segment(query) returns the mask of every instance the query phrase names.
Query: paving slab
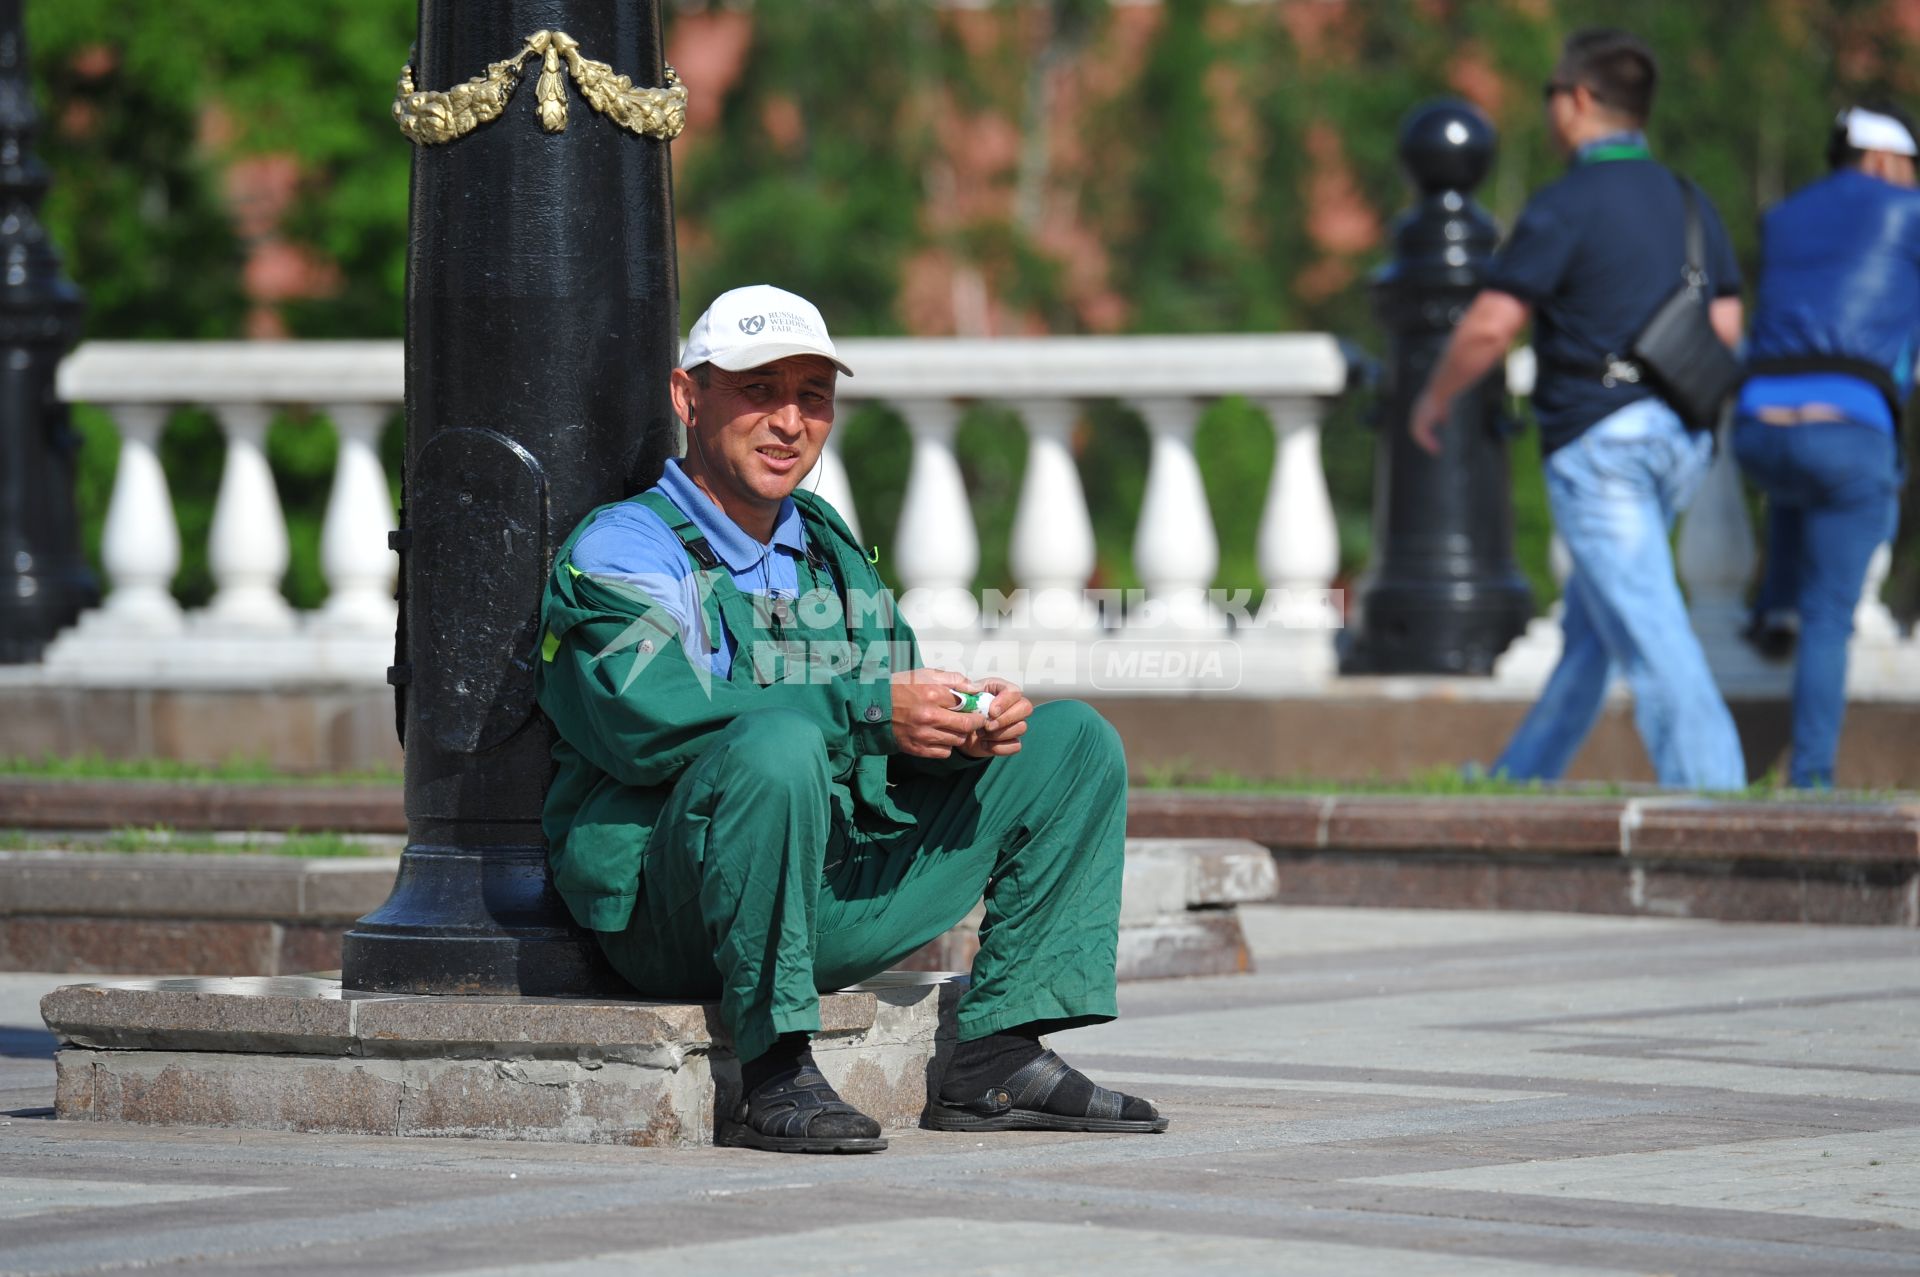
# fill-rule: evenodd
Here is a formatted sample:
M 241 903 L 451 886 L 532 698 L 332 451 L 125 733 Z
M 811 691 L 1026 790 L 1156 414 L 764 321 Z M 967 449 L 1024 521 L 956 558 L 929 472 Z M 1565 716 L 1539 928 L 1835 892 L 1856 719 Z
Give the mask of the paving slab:
M 741 1151 L 326 1135 L 69 1122 L 25 1115 L 53 1102 L 52 1040 L 37 1024 L 37 1000 L 66 977 L 0 976 L 0 1213 L 0 1272 L 51 1273 L 169 1264 L 199 1272 L 613 1273 L 659 1268 L 827 1273 L 1292 1272 L 1370 1275 L 1588 1273 L 1867 1274 L 1920 1272 L 1920 997 L 1920 937 L 1905 929 L 1433 910 L 1358 910 L 1242 904 L 1255 974 L 1126 984 L 1118 1022 L 1056 1035 L 1056 1048 L 1097 1077 L 1154 1099 L 1173 1120 L 1165 1136 L 951 1135 L 903 1128 L 878 1157 L 801 1159 Z

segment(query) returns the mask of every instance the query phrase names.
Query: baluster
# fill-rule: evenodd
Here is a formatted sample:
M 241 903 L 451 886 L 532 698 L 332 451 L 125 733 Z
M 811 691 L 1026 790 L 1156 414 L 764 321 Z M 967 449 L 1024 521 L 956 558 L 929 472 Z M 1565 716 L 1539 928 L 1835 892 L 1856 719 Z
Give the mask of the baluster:
M 320 560 L 330 592 L 318 619 L 324 626 L 371 632 L 391 632 L 395 623 L 394 579 L 397 563 L 386 536 L 396 526 L 389 484 L 378 454 L 378 437 L 389 411 L 384 405 L 354 403 L 330 405 L 326 410 L 335 427 L 339 445 L 337 462 L 321 533 Z
M 1266 592 L 1259 618 L 1269 637 L 1289 641 L 1296 674 L 1332 675 L 1337 663 L 1332 637 L 1340 622 L 1329 588 L 1339 568 L 1338 533 L 1321 457 L 1320 440 L 1321 400 L 1285 398 L 1262 403 L 1276 434 L 1276 454 L 1257 536 L 1257 561 Z
M 1198 400 L 1183 397 L 1139 399 L 1130 404 L 1144 419 L 1151 436 L 1149 471 L 1134 543 L 1135 566 L 1149 603 L 1148 617 L 1177 629 L 1211 630 L 1221 627 L 1223 619 L 1206 595 L 1218 565 L 1218 542 L 1192 443 L 1201 409 Z
M 830 433 L 815 466 L 801 486 L 814 493 L 839 513 L 857 541 L 861 534 L 850 483 L 840 452 L 838 430 Z
M 979 560 L 977 537 L 962 474 L 953 446 L 960 408 L 949 399 L 908 400 L 898 404 L 913 437 L 911 465 L 893 552 L 905 591 L 900 605 L 910 624 L 934 633 L 963 634 L 976 628 L 979 605 L 970 588 Z
M 1095 629 L 1099 614 L 1084 591 L 1096 565 L 1096 546 L 1091 519 L 1071 448 L 1071 434 L 1078 415 L 1074 401 L 1058 399 L 1033 399 L 1018 405 L 1029 439 L 1028 459 L 1011 534 L 1010 567 L 1021 596 L 1012 612 L 1015 625 L 1056 632 Z
M 208 556 L 216 591 L 206 610 L 207 619 L 240 628 L 275 631 L 292 629 L 295 617 L 279 591 L 290 558 L 284 517 L 263 447 L 271 411 L 263 404 L 222 404 L 215 410 L 228 442 L 210 530 Z
M 169 588 L 180 563 L 180 544 L 168 484 L 156 450 L 169 410 L 159 405 L 121 404 L 108 409 L 121 440 L 119 459 L 102 532 L 101 556 L 110 587 L 99 616 L 113 625 L 146 634 L 170 634 L 182 629 L 182 613 Z
M 1677 545 L 1677 569 L 1689 599 L 1689 614 L 1708 661 L 1722 689 L 1764 687 L 1782 683 L 1786 676 L 1782 668 L 1768 666 L 1741 637 L 1748 615 L 1745 593 L 1757 560 L 1755 542 L 1738 471 L 1725 431 L 1694 501 L 1681 522 Z
M 1562 625 L 1566 587 L 1572 573 L 1572 560 L 1563 540 L 1556 528 L 1549 537 L 1549 568 L 1561 592 L 1544 615 L 1536 616 L 1529 621 L 1526 631 L 1495 660 L 1494 676 L 1497 681 L 1535 692 L 1545 681 L 1559 660 L 1564 640 Z
M 1877 548 L 1869 561 L 1861 594 L 1854 617 L 1855 642 L 1894 643 L 1899 641 L 1899 628 L 1896 620 L 1880 597 L 1891 568 L 1891 543 L 1883 542 Z
M 1849 646 L 1846 684 L 1848 696 L 1861 699 L 1906 698 L 1920 682 L 1920 638 L 1902 639 L 1897 621 L 1879 597 L 1891 567 L 1891 545 L 1882 542 L 1869 561 L 1861 595 L 1854 614 L 1854 632 Z

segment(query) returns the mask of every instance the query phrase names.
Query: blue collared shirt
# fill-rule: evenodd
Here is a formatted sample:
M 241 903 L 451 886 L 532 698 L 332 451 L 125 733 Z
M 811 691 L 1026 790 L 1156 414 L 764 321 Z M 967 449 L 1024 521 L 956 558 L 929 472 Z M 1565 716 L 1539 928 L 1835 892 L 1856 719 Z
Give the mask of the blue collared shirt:
M 1761 266 L 1747 357 L 1754 360 L 1801 356 L 1851 357 L 1881 366 L 1903 395 L 1911 391 L 1916 340 L 1920 330 L 1920 191 L 1899 187 L 1855 169 L 1841 169 L 1795 192 L 1766 213 L 1762 221 Z M 1753 377 L 1744 387 L 1739 410 L 1750 416 L 1769 406 L 1831 405 L 1849 419 L 1893 432 L 1893 411 L 1873 383 L 1838 371 Z
M 708 653 L 694 568 L 679 537 L 652 511 L 630 501 L 603 509 L 574 543 L 571 561 L 574 569 L 600 579 L 618 581 L 639 588 L 677 620 L 690 660 L 709 659 L 713 676 L 725 680 L 730 674 L 734 648 L 731 636 L 724 636 L 719 650 Z M 743 594 L 793 598 L 798 594 L 797 560 L 805 555 L 805 525 L 792 499 L 781 502 L 770 543 L 763 544 L 742 529 L 685 475 L 677 458 L 668 460 L 661 481 L 651 490 L 664 496 L 691 520 L 728 570 L 735 585 Z

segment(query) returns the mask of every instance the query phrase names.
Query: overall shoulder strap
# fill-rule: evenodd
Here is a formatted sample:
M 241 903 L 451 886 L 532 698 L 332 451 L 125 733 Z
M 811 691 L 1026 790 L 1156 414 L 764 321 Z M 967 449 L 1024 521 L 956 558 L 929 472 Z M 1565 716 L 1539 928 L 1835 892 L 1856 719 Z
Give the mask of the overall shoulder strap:
M 721 565 L 720 557 L 692 520 L 662 493 L 650 490 L 631 499 L 658 516 L 680 539 L 690 555 L 702 570 L 711 571 Z
M 718 651 L 722 645 L 722 629 L 739 625 L 745 603 L 729 571 L 725 570 L 721 558 L 691 519 L 663 494 L 649 490 L 631 499 L 661 518 L 682 542 L 706 586 L 701 592 L 709 630 L 708 639 L 711 650 Z
M 839 559 L 848 547 L 854 547 L 853 553 L 859 553 L 843 523 L 829 513 L 830 509 L 810 492 L 796 491 L 792 498 L 801 515 L 805 536 L 805 558 L 807 567 L 816 578 L 844 597 L 849 584 L 838 564 Z

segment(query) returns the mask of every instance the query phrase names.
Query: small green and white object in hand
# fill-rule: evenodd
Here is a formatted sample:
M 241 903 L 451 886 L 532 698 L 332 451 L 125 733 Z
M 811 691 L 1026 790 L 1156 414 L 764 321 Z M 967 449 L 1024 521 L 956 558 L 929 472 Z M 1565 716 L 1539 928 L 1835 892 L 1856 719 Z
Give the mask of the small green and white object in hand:
M 991 718 L 995 694 L 991 692 L 965 693 L 956 688 L 949 689 L 956 698 L 958 712 L 967 713 L 978 713 Z

